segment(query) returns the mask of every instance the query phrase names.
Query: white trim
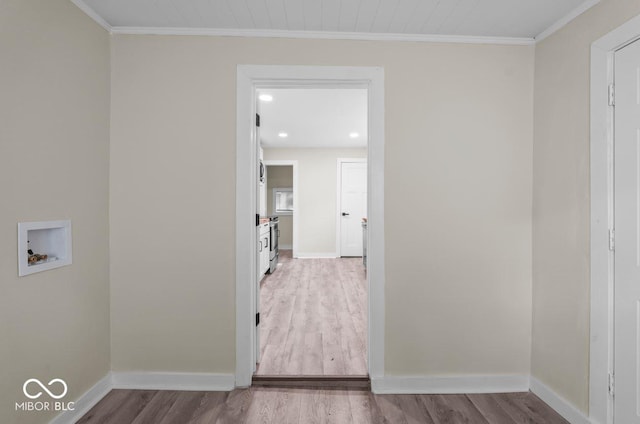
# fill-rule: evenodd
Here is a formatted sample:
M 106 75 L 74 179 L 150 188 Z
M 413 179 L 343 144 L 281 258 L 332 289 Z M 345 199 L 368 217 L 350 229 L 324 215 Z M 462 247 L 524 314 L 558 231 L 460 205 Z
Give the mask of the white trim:
M 293 256 L 294 258 L 303 259 L 329 258 L 337 258 L 339 257 L 337 253 L 335 252 L 303 252 L 301 253 L 297 253 L 299 254 Z
M 299 206 L 298 189 L 299 173 L 298 160 L 263 160 L 263 164 L 266 166 L 292 166 L 293 170 L 293 187 L 294 205 L 293 203 L 294 210 L 292 216 L 292 245 L 288 247 L 284 247 L 284 245 L 280 245 L 280 248 L 285 249 L 287 248 L 292 250 L 292 256 L 295 257 L 298 249 L 298 242 Z
M 58 415 L 51 420 L 49 424 L 64 424 L 76 422 L 109 393 L 112 389 L 112 378 L 111 373 L 108 373 L 86 392 L 77 399 L 74 404 L 74 410 L 66 411 Z
M 367 277 L 369 285 L 368 308 L 368 366 L 370 377 L 379 378 L 384 375 L 385 304 L 384 299 L 385 272 L 384 233 L 384 69 L 376 67 L 290 66 L 250 65 L 239 65 L 237 69 L 236 186 L 236 386 L 241 387 L 249 386 L 255 365 L 254 326 L 255 298 L 255 244 L 256 176 L 255 139 L 252 135 L 255 112 L 255 92 L 257 88 L 278 86 L 299 87 L 337 85 L 367 87 L 369 91 L 368 102 L 368 184 L 369 256 Z
M 367 33 L 332 31 L 308 31 L 252 29 L 218 28 L 158 27 L 112 27 L 110 31 L 114 34 L 145 35 L 183 35 L 241 37 L 275 38 L 312 39 L 348 40 L 383 41 L 394 41 L 417 42 L 477 44 L 512 45 L 532 45 L 536 42 L 533 38 L 519 37 L 499 37 L 452 35 L 424 34 Z
M 231 374 L 197 373 L 172 373 L 150 372 L 109 372 L 100 380 L 74 402 L 74 410 L 65 411 L 52 419 L 49 424 L 64 424 L 78 421 L 83 416 L 113 389 L 150 390 L 211 391 L 232 391 L 235 387 L 235 377 Z
M 341 230 L 342 232 L 341 223 L 342 223 L 341 216 L 341 212 L 342 208 L 341 206 L 342 172 L 342 163 L 367 163 L 367 158 L 337 158 L 336 198 L 336 256 L 341 258 Z
M 368 200 L 367 211 L 368 217 L 367 250 L 368 308 L 368 370 L 371 378 L 380 378 L 384 376 L 385 370 L 385 256 L 384 198 L 385 176 L 384 170 L 385 154 L 385 101 L 384 72 L 383 68 L 369 68 L 368 73 L 370 77 L 368 97 L 368 135 L 367 156 L 368 164 L 367 168 Z
M 590 229 L 591 244 L 590 259 L 591 304 L 590 311 L 590 361 L 589 408 L 591 420 L 596 423 L 613 424 L 613 403 L 608 391 L 608 376 L 613 369 L 613 256 L 608 247 L 608 230 L 613 227 L 613 109 L 608 106 L 607 91 L 608 87 L 613 81 L 613 52 L 640 37 L 640 15 L 594 42 L 591 47 L 590 128 L 591 224 Z
M 279 241 L 279 249 L 282 250 L 293 250 L 293 246 L 288 244 L 281 244 Z
M 535 37 L 503 37 L 456 35 L 424 34 L 371 33 L 332 31 L 307 31 L 222 28 L 158 27 L 112 26 L 82 0 L 70 0 L 75 5 L 103 28 L 113 34 L 147 35 L 210 36 L 241 37 L 274 38 L 316 39 L 380 41 L 394 41 L 440 43 L 512 45 L 532 45 L 546 38 L 560 29 L 584 12 L 600 2 L 602 0 L 587 0 L 569 13 L 554 23 Z
M 386 376 L 382 378 L 371 378 L 372 391 L 377 394 L 452 394 L 475 393 L 496 393 L 529 392 L 529 375 L 471 375 L 469 376 L 443 376 L 437 377 L 419 376 Z
M 534 377 L 530 377 L 530 388 L 531 392 L 538 396 L 538 397 L 572 424 L 591 424 L 592 422 L 587 416 L 576 408 L 570 403 Z
M 157 390 L 207 391 L 232 391 L 235 387 L 235 377 L 231 374 L 199 373 L 131 372 L 112 372 L 112 385 L 114 389 Z
M 75 5 L 104 29 L 111 33 L 112 31 L 112 26 L 101 17 L 94 9 L 89 6 L 82 0 L 70 0 Z
M 586 0 L 581 4 L 566 15 L 555 22 L 553 24 L 536 36 L 534 37 L 535 43 L 539 42 L 543 40 L 559 30 L 583 13 L 600 2 L 602 0 Z
M 237 74 L 236 132 L 237 136 L 236 149 L 236 245 L 235 253 L 236 265 L 236 387 L 249 387 L 255 367 L 255 323 L 250 318 L 255 311 L 255 281 L 257 277 L 255 248 L 257 235 L 255 229 L 256 198 L 257 164 L 255 152 L 257 152 L 255 127 L 256 99 L 253 81 L 249 73 L 238 67 Z

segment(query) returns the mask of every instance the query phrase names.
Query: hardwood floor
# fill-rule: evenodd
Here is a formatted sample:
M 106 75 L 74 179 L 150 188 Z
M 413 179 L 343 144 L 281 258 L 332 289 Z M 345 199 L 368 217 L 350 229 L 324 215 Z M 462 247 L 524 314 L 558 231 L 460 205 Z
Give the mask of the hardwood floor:
M 347 424 L 352 423 L 371 424 L 522 424 L 526 423 L 567 424 L 569 423 L 532 393 L 483 394 L 463 395 L 375 395 L 367 391 L 357 390 L 323 390 L 252 388 L 223 392 L 113 390 L 83 417 L 77 424 L 270 424 L 303 424 L 324 423 Z
M 346 389 L 275 387 L 254 386 L 248 389 L 238 389 L 228 392 L 113 390 L 76 423 L 83 424 L 306 424 L 322 423 L 349 424 L 532 424 L 569 424 L 564 419 L 532 393 L 436 395 L 376 395 L 358 388 Z M 262 384 L 270 384 L 266 375 L 366 375 L 366 279 L 360 259 L 291 259 L 290 252 L 284 252 L 279 270 L 262 281 L 261 298 L 262 329 L 261 338 L 262 361 L 257 374 L 262 375 Z M 277 385 L 293 384 L 276 378 Z
M 292 259 L 290 251 L 282 251 L 277 271 L 262 280 L 260 297 L 261 311 L 260 335 L 261 359 L 256 375 L 367 375 L 366 355 L 367 305 L 366 274 L 360 258 L 312 259 Z

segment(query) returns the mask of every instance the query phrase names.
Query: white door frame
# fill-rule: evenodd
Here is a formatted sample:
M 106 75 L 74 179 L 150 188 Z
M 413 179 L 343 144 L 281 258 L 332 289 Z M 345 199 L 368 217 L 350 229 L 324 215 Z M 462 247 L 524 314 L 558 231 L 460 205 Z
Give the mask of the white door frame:
M 590 417 L 594 423 L 613 424 L 613 402 L 608 390 L 609 384 L 609 374 L 613 372 L 613 356 L 614 270 L 613 253 L 609 248 L 609 230 L 614 228 L 613 177 L 614 162 L 613 153 L 614 133 L 613 129 L 614 119 L 613 108 L 608 105 L 608 86 L 614 82 L 614 55 L 615 51 L 640 38 L 640 15 L 594 42 L 591 47 L 591 85 L 590 89 L 591 107 L 590 151 L 591 177 L 591 221 L 590 234 L 591 240 L 590 261 L 591 265 L 590 360 L 589 405 Z
M 342 170 L 342 163 L 367 163 L 367 158 L 337 158 L 337 166 L 336 205 L 336 256 L 341 258 L 341 237 L 342 231 L 341 226 L 342 222 L 341 215 L 342 210 L 341 206 L 341 192 L 342 188 L 341 184 Z M 367 196 L 368 198 L 368 191 Z
M 288 66 L 268 65 L 238 65 L 237 70 L 236 176 L 236 244 L 235 248 L 236 264 L 236 387 L 250 387 L 255 366 L 255 350 L 254 341 L 255 323 L 253 315 L 255 300 L 256 257 L 255 253 L 256 239 L 255 223 L 257 167 L 255 131 L 256 90 L 260 88 L 349 87 L 368 88 L 368 222 L 368 264 L 367 268 L 368 290 L 368 364 L 373 390 L 384 375 L 384 325 L 385 321 L 384 294 L 385 275 L 384 230 L 384 69 L 379 67 Z
M 299 214 L 298 205 L 299 200 L 298 197 L 298 160 L 263 160 L 263 164 L 266 166 L 292 166 L 293 182 L 293 202 L 292 225 L 292 256 L 297 258 L 298 244 L 298 212 Z M 272 193 L 268 193 L 267 196 L 272 195 Z M 268 210 L 266 214 L 270 214 Z M 267 175 L 267 181 L 268 179 L 268 173 Z

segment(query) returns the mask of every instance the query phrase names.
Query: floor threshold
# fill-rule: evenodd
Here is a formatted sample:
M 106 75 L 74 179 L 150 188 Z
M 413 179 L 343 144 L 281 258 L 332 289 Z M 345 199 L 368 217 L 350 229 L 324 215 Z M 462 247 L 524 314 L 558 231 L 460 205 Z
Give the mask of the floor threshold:
M 364 390 L 369 391 L 371 387 L 370 379 L 368 375 L 270 375 L 254 375 L 252 379 L 252 385 L 259 387 L 303 388 L 328 390 L 332 389 L 341 390 L 349 389 L 354 390 Z

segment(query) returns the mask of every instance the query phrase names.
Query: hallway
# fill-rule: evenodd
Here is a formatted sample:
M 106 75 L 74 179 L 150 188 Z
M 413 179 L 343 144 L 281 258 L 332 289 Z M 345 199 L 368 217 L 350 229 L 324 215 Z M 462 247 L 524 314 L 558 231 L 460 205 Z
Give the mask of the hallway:
M 292 259 L 290 250 L 281 251 L 279 267 L 273 275 L 268 275 L 261 281 L 261 332 L 260 336 L 261 350 L 261 360 L 256 375 L 367 375 L 367 302 L 366 275 L 361 258 L 301 259 Z

